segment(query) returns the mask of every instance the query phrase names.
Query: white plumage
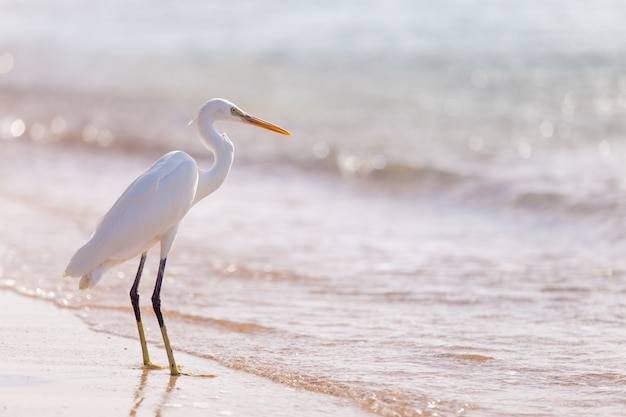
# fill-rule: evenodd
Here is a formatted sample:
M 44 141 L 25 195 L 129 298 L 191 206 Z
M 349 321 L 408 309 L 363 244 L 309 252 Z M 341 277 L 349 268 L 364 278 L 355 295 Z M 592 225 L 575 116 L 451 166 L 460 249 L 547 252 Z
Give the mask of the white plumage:
M 114 266 L 140 255 L 141 259 L 135 280 L 130 292 L 142 348 L 144 366 L 155 367 L 149 357 L 140 313 L 138 288 L 147 251 L 160 242 L 160 264 L 152 300 L 154 310 L 160 326 L 172 376 L 180 374 L 174 358 L 160 308 L 160 293 L 167 256 L 172 246 L 180 222 L 195 203 L 219 188 L 229 173 L 234 157 L 234 146 L 226 134 L 220 134 L 213 128 L 216 121 L 230 121 L 254 125 L 287 135 L 292 134 L 277 126 L 247 114 L 232 103 L 223 99 L 212 99 L 201 108 L 196 118 L 198 135 L 203 144 L 214 154 L 214 165 L 208 170 L 200 169 L 193 158 L 181 151 L 173 151 L 163 156 L 132 183 L 102 218 L 90 239 L 71 258 L 62 275 L 80 277 L 79 289 L 91 288 L 98 283 L 105 272 Z
M 131 184 L 106 214 L 102 217 L 89 241 L 74 254 L 64 272 L 65 276 L 82 276 L 79 288 L 84 289 L 96 285 L 105 271 L 118 264 L 140 255 L 161 241 L 161 258 L 165 257 L 173 242 L 179 223 L 192 206 L 196 195 L 199 171 L 194 159 L 182 151 L 173 151 L 163 156 Z

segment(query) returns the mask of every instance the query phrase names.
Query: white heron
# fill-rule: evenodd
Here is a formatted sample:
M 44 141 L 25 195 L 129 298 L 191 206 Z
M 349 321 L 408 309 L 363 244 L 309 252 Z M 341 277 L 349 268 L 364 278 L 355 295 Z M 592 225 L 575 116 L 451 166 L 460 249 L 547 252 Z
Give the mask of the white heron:
M 136 277 L 130 291 L 130 296 L 136 320 L 145 367 L 159 367 L 150 361 L 140 312 L 138 287 L 148 250 L 160 242 L 160 263 L 152 298 L 152 305 L 160 327 L 172 375 L 179 375 L 180 371 L 175 361 L 161 311 L 160 293 L 167 257 L 173 243 L 180 222 L 193 205 L 220 187 L 229 173 L 234 157 L 234 146 L 226 134 L 216 132 L 214 123 L 220 121 L 231 121 L 253 125 L 291 136 L 287 130 L 248 114 L 232 103 L 223 99 L 211 99 L 199 110 L 196 120 L 198 134 L 201 141 L 214 155 L 214 163 L 210 169 L 204 170 L 198 167 L 194 159 L 185 152 L 173 151 L 163 156 L 131 184 L 102 218 L 88 242 L 73 255 L 64 271 L 63 276 L 81 277 L 79 288 L 86 289 L 95 286 L 107 270 L 136 256 L 141 255 Z

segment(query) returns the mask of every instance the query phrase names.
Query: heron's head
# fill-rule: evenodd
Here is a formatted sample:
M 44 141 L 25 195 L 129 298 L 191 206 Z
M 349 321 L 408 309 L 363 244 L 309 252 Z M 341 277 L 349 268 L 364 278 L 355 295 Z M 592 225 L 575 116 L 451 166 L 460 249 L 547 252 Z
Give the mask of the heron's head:
M 247 113 L 228 100 L 219 98 L 215 98 L 208 101 L 200 110 L 198 116 L 198 122 L 211 124 L 217 121 L 229 121 L 247 124 L 260 127 L 289 136 L 293 135 L 290 132 L 278 126 L 260 119 Z

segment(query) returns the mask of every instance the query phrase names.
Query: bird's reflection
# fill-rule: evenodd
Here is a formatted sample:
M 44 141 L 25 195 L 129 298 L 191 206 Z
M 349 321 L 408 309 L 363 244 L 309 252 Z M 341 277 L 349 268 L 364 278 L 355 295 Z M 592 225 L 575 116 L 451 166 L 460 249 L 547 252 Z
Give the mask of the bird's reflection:
M 144 392 L 148 382 L 148 378 L 151 372 L 155 370 L 147 369 L 143 369 L 140 378 L 139 383 L 134 393 L 133 401 L 133 405 L 128 416 L 132 417 L 136 417 L 147 395 L 151 394 Z M 162 410 L 167 403 L 179 377 L 175 376 L 169 376 L 168 382 L 164 392 L 161 395 L 155 406 L 154 414 L 156 417 L 160 417 Z

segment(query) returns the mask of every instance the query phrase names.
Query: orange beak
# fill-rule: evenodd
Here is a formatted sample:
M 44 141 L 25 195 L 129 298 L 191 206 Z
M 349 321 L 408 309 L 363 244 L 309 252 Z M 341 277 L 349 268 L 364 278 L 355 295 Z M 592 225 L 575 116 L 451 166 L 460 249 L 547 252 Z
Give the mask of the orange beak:
M 289 136 L 293 136 L 290 132 L 278 126 L 260 119 L 255 117 L 248 114 L 243 114 L 239 117 L 241 117 L 243 121 L 252 125 L 267 129 L 275 132 L 283 134 Z

